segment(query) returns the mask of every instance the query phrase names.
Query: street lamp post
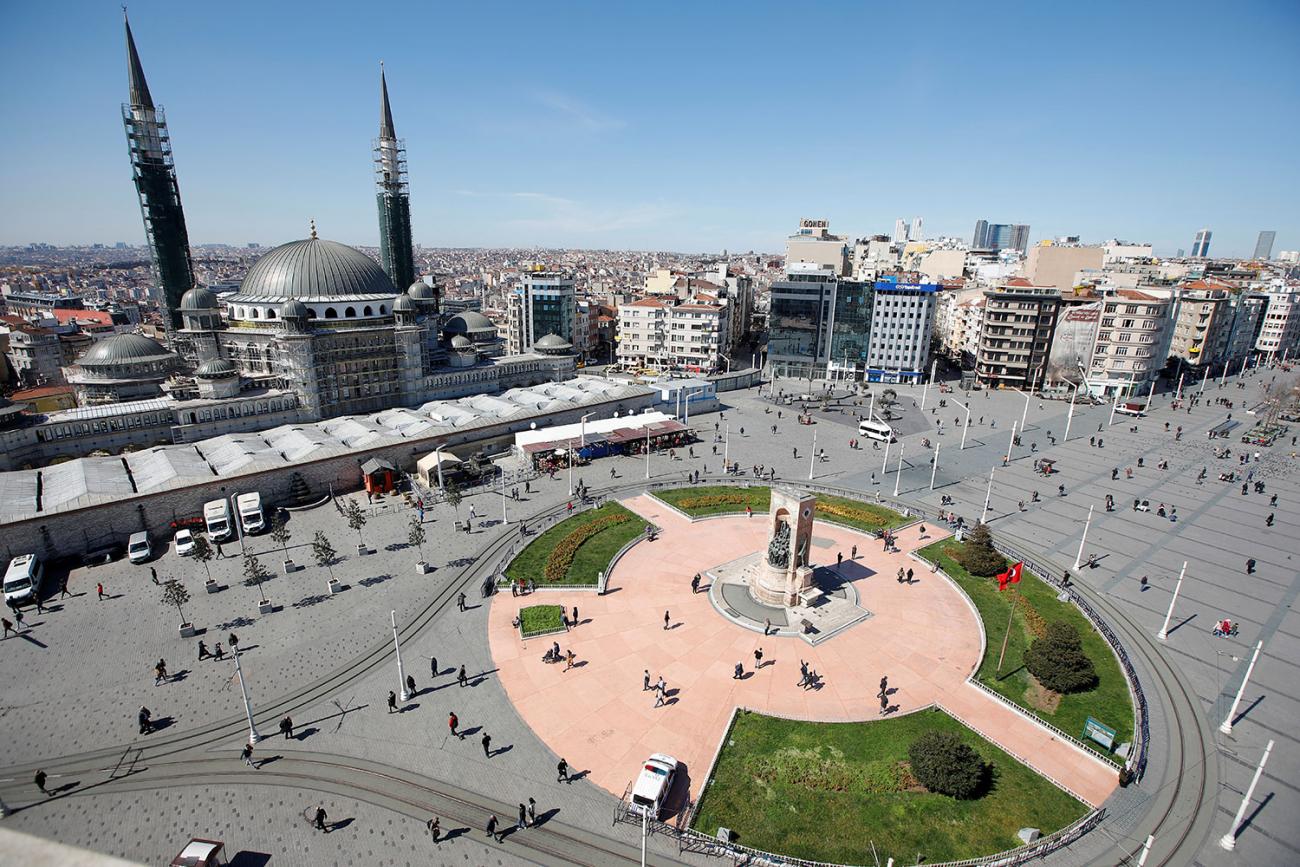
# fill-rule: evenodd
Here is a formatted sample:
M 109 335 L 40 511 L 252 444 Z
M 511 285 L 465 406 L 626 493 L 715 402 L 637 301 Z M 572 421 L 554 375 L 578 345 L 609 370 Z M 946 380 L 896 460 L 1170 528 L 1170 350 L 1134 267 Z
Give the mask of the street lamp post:
M 507 495 L 505 483 L 505 473 L 504 468 L 500 468 L 501 489 L 503 512 L 503 524 L 507 524 L 509 523 L 507 507 Z
M 929 379 L 926 382 L 923 390 L 923 394 L 920 406 L 920 410 L 923 412 L 925 408 L 928 396 L 928 390 L 935 376 L 937 369 L 937 358 L 932 362 L 932 366 Z
M 892 437 L 892 433 L 886 433 L 886 446 L 882 465 L 881 474 L 883 478 L 887 471 L 887 467 Z
M 237 506 L 237 502 L 238 492 L 230 494 L 229 499 L 231 511 L 231 525 L 241 545 L 241 554 L 245 552 L 245 546 L 244 533 L 241 525 L 241 521 Z
M 1088 516 L 1086 520 L 1073 569 L 1077 570 L 1079 569 L 1089 529 L 1094 507 L 1090 504 Z
M 1143 412 L 1149 412 L 1154 392 L 1156 382 L 1154 378 L 1150 385 L 1147 399 L 1145 403 Z
M 813 480 L 817 449 L 816 445 L 817 437 L 817 432 L 814 427 L 813 433 L 812 448 L 811 447 L 810 461 L 809 480 Z
M 1008 466 L 1009 462 L 1011 458 L 1015 442 L 1016 434 L 1016 422 L 1014 419 L 1011 431 L 1009 444 L 1007 452 L 1003 459 L 1003 467 Z
M 1175 399 L 1181 401 L 1182 397 L 1182 388 L 1185 375 L 1185 371 L 1181 371 L 1176 390 L 1176 395 Z
M 249 729 L 248 742 L 250 746 L 260 741 L 262 737 L 255 727 L 251 703 L 240 663 L 240 654 L 236 646 L 233 654 Z
M 962 438 L 959 446 L 959 450 L 964 450 L 966 440 L 966 436 L 970 426 L 970 410 L 969 406 L 953 399 L 953 402 L 959 406 L 961 406 L 965 413 Z
M 1187 563 L 1188 562 L 1184 561 L 1165 619 L 1161 628 L 1157 634 L 1158 639 L 1163 641 L 1167 640 L 1168 632 L 1168 628 L 1186 571 Z
M 1208 376 L 1209 367 L 1208 363 L 1203 373 L 1202 383 L 1200 385 L 1198 391 L 1198 397 L 1203 395 L 1204 389 Z
M 726 422 L 724 436 L 724 470 L 730 467 L 729 460 L 729 423 Z
M 940 446 L 936 443 L 935 449 L 932 458 L 932 470 L 929 488 L 929 490 L 933 491 L 935 483 L 935 477 L 937 470 L 939 450 Z
M 1063 442 L 1068 442 L 1070 429 L 1077 399 L 1078 385 L 1076 382 L 1070 400 L 1070 404 L 1067 416 L 1067 425 Z
M 440 491 L 444 489 L 444 479 L 440 453 L 441 447 L 440 445 L 435 448 L 435 457 L 437 472 L 438 484 Z
M 1107 424 L 1107 427 L 1113 425 L 1113 421 L 1118 407 L 1120 394 L 1119 393 L 1119 389 L 1117 388 L 1113 404 Z
M 648 423 L 645 424 L 646 434 L 646 448 L 645 446 L 646 456 L 645 477 L 648 481 L 650 478 L 650 428 Z
M 1226 850 L 1231 851 L 1235 849 L 1236 836 L 1240 831 L 1245 812 L 1256 787 L 1274 744 L 1274 739 L 1269 739 L 1259 765 L 1245 794 L 1228 832 L 1219 841 L 1220 846 Z
M 403 669 L 397 630 L 395 620 L 395 610 L 389 612 L 395 647 L 401 700 L 404 702 L 408 701 L 412 697 L 407 688 Z
M 1022 412 L 1022 418 L 1020 421 L 1020 428 L 1022 431 L 1025 429 L 1027 420 L 1027 414 L 1032 396 L 1031 393 L 1023 393 L 1025 397 L 1025 406 Z
M 980 521 L 981 524 L 985 523 L 991 499 L 991 491 L 993 480 L 994 468 L 990 468 L 989 480 L 986 495 Z
M 566 440 L 567 449 L 569 461 L 569 474 L 568 494 L 571 498 L 574 495 L 573 470 L 574 459 L 573 454 L 574 451 L 571 440 Z
M 1257 644 L 1240 687 L 1236 695 L 1226 718 L 1219 727 L 1219 731 L 1225 734 L 1231 734 L 1234 718 L 1252 672 L 1262 649 L 1262 639 Z
M 901 477 L 901 473 L 903 458 L 903 452 L 904 442 L 899 442 L 898 458 L 898 462 L 896 470 L 896 476 L 894 492 L 894 496 L 898 497 Z

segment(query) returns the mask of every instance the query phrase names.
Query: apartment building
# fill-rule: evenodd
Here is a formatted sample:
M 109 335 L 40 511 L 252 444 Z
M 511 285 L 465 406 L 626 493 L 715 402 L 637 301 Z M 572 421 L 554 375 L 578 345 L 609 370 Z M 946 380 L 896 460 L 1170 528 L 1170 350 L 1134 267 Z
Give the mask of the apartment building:
M 508 297 L 507 336 L 507 353 L 513 355 L 528 353 L 537 340 L 549 334 L 554 334 L 576 347 L 578 343 L 577 326 L 576 289 L 573 279 L 555 272 L 533 271 L 524 274 L 521 283 Z
M 618 305 L 617 359 L 622 366 L 633 368 L 651 368 L 711 374 L 724 366 L 723 357 L 730 334 L 729 307 L 703 296 L 698 296 L 680 303 L 674 303 L 661 297 L 649 297 Z
M 787 239 L 786 267 L 796 264 L 805 264 L 830 267 L 836 276 L 848 276 L 850 272 L 850 248 L 845 238 L 830 234 L 828 220 L 802 219 L 798 231 Z
M 1179 366 L 1197 376 L 1212 366 L 1224 363 L 1229 357 L 1235 311 L 1232 291 L 1224 284 L 1196 279 L 1179 287 L 1177 295 L 1178 300 L 1168 356 L 1178 359 Z
M 973 369 L 976 359 L 985 303 L 982 290 L 975 289 L 956 292 L 941 292 L 936 310 L 935 335 L 938 351 L 948 360 L 964 369 Z
M 984 305 L 977 345 L 975 368 L 978 382 L 986 387 L 1033 388 L 1043 382 L 1061 300 L 1061 292 L 1054 285 L 1038 285 L 1024 278 L 1012 278 L 998 286 L 984 291 Z
M 875 283 L 872 297 L 867 358 L 867 377 L 869 381 L 890 383 L 917 382 L 928 372 L 934 316 L 939 286 L 933 283 L 900 282 L 895 278 L 884 278 Z
M 1265 305 L 1254 347 L 1257 352 L 1289 358 L 1295 357 L 1300 341 L 1300 291 L 1290 287 L 1272 288 L 1264 293 Z
M 1175 305 L 1174 292 L 1164 289 L 1112 289 L 1102 286 L 1098 291 L 1103 305 L 1096 339 L 1086 382 L 1090 393 L 1101 396 L 1144 395 L 1165 365 L 1175 324 L 1173 313 Z

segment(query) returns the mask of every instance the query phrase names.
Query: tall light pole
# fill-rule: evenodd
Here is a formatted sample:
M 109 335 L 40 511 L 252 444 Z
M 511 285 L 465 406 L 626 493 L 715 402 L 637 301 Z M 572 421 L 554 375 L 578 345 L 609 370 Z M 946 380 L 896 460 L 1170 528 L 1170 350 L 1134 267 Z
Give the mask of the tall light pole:
M 812 447 L 810 457 L 809 481 L 812 481 L 814 474 L 814 469 L 816 460 L 817 448 L 816 444 L 817 440 L 817 432 L 815 427 L 813 433 Z
M 920 410 L 923 412 L 925 408 L 928 396 L 928 390 L 935 376 L 937 369 L 937 358 L 932 362 L 932 366 L 929 379 L 926 382 L 923 390 L 923 394 L 920 406 Z
M 566 440 L 569 463 L 569 477 L 568 494 L 571 498 L 574 493 L 573 475 L 574 451 L 571 440 Z
M 1032 396 L 1030 393 L 1022 392 L 1025 397 L 1025 406 L 1022 412 L 1022 418 L 1020 422 L 1020 428 L 1022 431 L 1025 429 L 1027 420 L 1027 414 Z
M 1260 763 L 1244 796 L 1228 832 L 1219 841 L 1220 846 L 1226 850 L 1231 851 L 1235 849 L 1236 836 L 1240 832 L 1244 814 L 1251 799 L 1274 744 L 1274 740 L 1270 739 L 1267 744 Z
M 962 408 L 965 412 L 965 417 L 961 441 L 959 446 L 959 450 L 964 450 L 967 433 L 970 427 L 970 410 L 969 406 L 953 399 L 953 402 Z
M 1245 675 L 1227 716 L 1219 727 L 1219 731 L 1225 734 L 1231 734 L 1233 721 L 1250 677 L 1262 649 L 1262 641 L 1258 641 Z
M 1144 413 L 1149 412 L 1154 392 L 1156 381 L 1153 379 L 1150 386 L 1146 402 L 1145 403 L 1143 411 Z
M 236 646 L 233 654 L 240 686 L 249 729 L 248 742 L 250 746 L 260 741 L 262 737 L 255 727 L 251 703 L 240 663 L 240 654 Z
M 1167 640 L 1168 632 L 1168 627 L 1171 620 L 1175 604 L 1178 597 L 1185 574 L 1187 565 L 1187 561 L 1184 561 L 1167 613 L 1162 626 L 1157 634 L 1157 638 L 1162 641 Z
M 231 525 L 241 545 L 241 554 L 245 552 L 245 545 L 244 534 L 241 522 L 241 518 L 237 506 L 238 491 L 229 495 L 229 500 L 231 511 Z
M 724 436 L 724 470 L 729 468 L 729 423 L 726 422 Z
M 412 697 L 407 688 L 403 669 L 397 630 L 395 620 L 395 610 L 389 612 L 395 646 L 401 701 L 406 702 Z
M 1181 371 L 1176 390 L 1176 395 L 1175 399 L 1181 401 L 1182 397 L 1182 388 L 1185 375 L 1185 371 Z
M 1003 467 L 1008 466 L 1011 457 L 1015 442 L 1016 434 L 1016 422 L 1014 419 L 1011 431 L 1009 444 L 1007 452 L 1003 459 Z
M 898 453 L 898 462 L 896 470 L 896 475 L 894 492 L 894 496 L 897 497 L 899 493 L 899 488 L 901 477 L 901 473 L 903 458 L 903 451 L 904 443 L 900 441 Z
M 1204 390 L 1208 376 L 1209 366 L 1208 363 L 1203 373 L 1203 378 L 1198 390 L 1198 397 L 1203 395 Z
M 990 468 L 989 480 L 986 495 L 980 521 L 981 524 L 985 523 L 991 499 L 991 491 L 993 480 L 994 468 Z
M 580 416 L 580 448 L 585 447 L 585 423 L 588 418 L 596 414 L 594 411 Z
M 1067 425 L 1064 437 L 1063 442 L 1068 442 L 1070 429 L 1077 399 L 1078 385 L 1076 382 L 1070 400 L 1070 404 L 1067 416 Z
M 648 423 L 645 424 L 646 434 L 646 443 L 645 450 L 646 454 L 645 477 L 646 481 L 650 479 L 650 449 L 651 445 L 650 434 L 650 428 Z
M 1088 516 L 1086 520 L 1073 569 L 1077 570 L 1079 569 L 1092 516 L 1094 507 L 1090 504 Z
M 438 484 L 440 491 L 444 488 L 444 483 L 443 472 L 440 453 L 441 445 L 440 445 L 435 448 L 435 458 L 437 466 L 437 472 Z
M 929 488 L 930 491 L 933 491 L 935 483 L 935 477 L 937 470 L 939 450 L 940 446 L 936 443 L 935 449 L 932 458 L 932 470 Z
M 1119 389 L 1117 388 L 1113 404 L 1107 424 L 1107 427 L 1113 425 L 1113 421 L 1118 407 L 1120 394 L 1119 393 Z
M 509 522 L 507 508 L 507 498 L 505 482 L 505 472 L 503 467 L 500 470 L 501 489 L 503 512 L 503 524 L 508 524 Z
M 869 396 L 869 401 L 868 412 L 867 417 L 869 421 L 873 419 L 874 397 L 874 391 Z

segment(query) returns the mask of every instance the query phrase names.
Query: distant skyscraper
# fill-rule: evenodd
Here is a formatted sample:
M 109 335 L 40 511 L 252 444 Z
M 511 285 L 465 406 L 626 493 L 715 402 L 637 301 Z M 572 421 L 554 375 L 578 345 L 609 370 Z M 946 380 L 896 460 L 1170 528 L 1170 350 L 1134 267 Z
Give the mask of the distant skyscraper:
M 908 241 L 908 228 L 905 219 L 900 218 L 896 220 L 893 236 L 893 243 L 900 244 Z
M 972 248 L 977 249 L 986 248 L 989 225 L 988 221 L 981 219 L 976 221 L 972 244 Z
M 134 178 L 155 275 L 161 288 L 166 330 L 170 333 L 180 327 L 179 312 L 181 296 L 194 286 L 193 269 L 187 231 L 172 154 L 169 135 L 163 109 L 153 103 L 129 25 L 124 14 L 129 80 L 129 102 L 122 105 L 122 115 L 127 137 Z
M 1254 252 L 1253 258 L 1259 260 L 1266 260 L 1271 258 L 1272 249 L 1276 235 L 1276 231 L 1264 230 L 1259 233 L 1256 246 Z
M 406 171 L 406 155 L 404 143 L 396 137 L 383 68 L 381 63 L 381 119 L 380 132 L 373 149 L 376 174 L 377 198 L 380 232 L 380 250 L 383 269 L 398 289 L 403 290 L 414 282 L 414 271 L 408 183 Z
M 1192 247 L 1191 254 L 1192 258 L 1207 258 L 1212 234 L 1211 230 L 1207 228 L 1201 230 L 1197 233 Z
M 908 239 L 914 241 L 920 241 L 924 240 L 922 217 L 918 216 L 913 218 L 910 229 Z
M 1029 239 L 1029 225 L 1025 224 L 1016 224 L 1012 226 L 1011 247 L 1015 248 L 1023 254 L 1027 254 Z

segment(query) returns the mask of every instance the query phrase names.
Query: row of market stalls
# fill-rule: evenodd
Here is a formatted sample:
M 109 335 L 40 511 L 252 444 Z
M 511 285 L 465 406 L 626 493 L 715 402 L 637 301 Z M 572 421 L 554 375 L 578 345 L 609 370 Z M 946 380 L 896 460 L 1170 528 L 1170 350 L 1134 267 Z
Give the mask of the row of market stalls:
M 612 455 L 644 455 L 648 443 L 652 451 L 687 447 L 695 438 L 690 429 L 670 416 L 656 411 L 648 411 L 641 414 L 605 419 L 592 419 L 582 423 L 561 425 L 515 433 L 514 449 L 517 455 L 530 461 L 531 466 L 543 472 L 568 467 L 571 449 L 577 464 Z

